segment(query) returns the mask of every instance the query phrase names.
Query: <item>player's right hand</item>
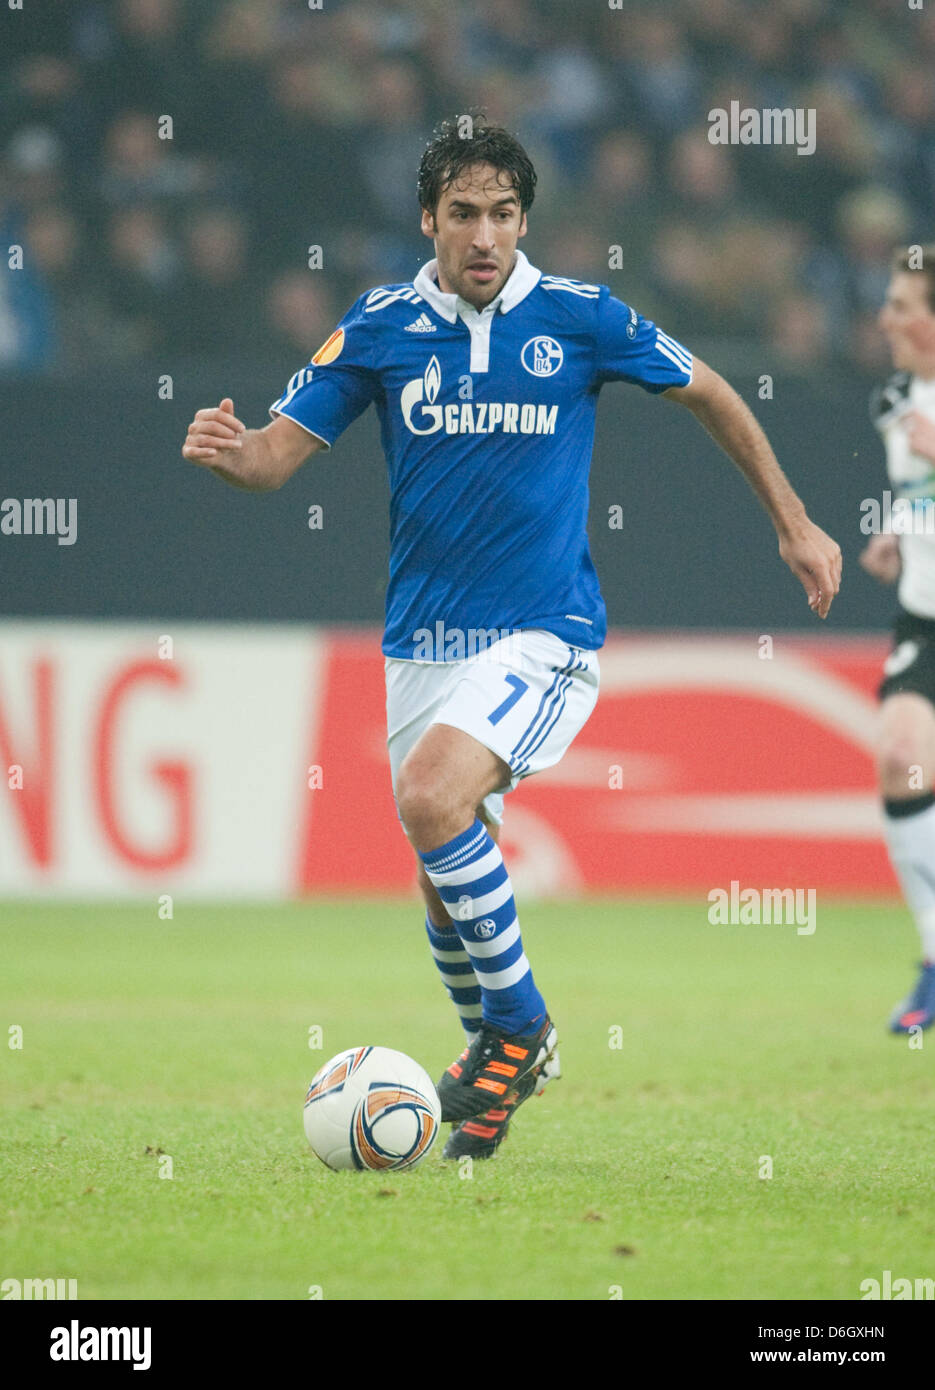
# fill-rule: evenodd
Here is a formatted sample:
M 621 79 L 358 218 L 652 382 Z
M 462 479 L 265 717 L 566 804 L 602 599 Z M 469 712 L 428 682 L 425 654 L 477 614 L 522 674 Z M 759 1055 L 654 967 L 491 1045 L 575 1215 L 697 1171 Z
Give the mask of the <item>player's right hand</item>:
M 245 426 L 234 414 L 233 399 L 223 398 L 218 407 L 199 410 L 188 427 L 188 433 L 182 448 L 182 456 L 189 461 L 211 465 L 217 462 L 220 454 L 241 449 Z
M 876 579 L 885 584 L 894 583 L 899 577 L 901 569 L 901 558 L 898 536 L 891 534 L 877 534 L 872 536 L 859 558 L 860 565 Z

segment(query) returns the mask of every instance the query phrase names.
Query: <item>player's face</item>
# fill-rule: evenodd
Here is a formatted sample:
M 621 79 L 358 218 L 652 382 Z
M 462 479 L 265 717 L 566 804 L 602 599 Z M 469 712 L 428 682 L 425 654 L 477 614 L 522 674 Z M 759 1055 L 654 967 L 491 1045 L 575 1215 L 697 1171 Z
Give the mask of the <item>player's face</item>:
M 935 315 L 929 306 L 927 277 L 917 272 L 902 271 L 894 274 L 888 287 L 885 302 L 879 316 L 879 324 L 889 343 L 894 366 L 901 371 L 917 372 L 922 364 L 930 365 L 935 356 Z
M 477 308 L 482 308 L 498 295 L 513 267 L 517 239 L 526 234 L 526 218 L 508 174 L 483 164 L 468 168 L 442 192 L 434 218 L 427 210 L 422 212 L 422 232 L 434 239 L 440 288 L 447 293 L 456 293 Z

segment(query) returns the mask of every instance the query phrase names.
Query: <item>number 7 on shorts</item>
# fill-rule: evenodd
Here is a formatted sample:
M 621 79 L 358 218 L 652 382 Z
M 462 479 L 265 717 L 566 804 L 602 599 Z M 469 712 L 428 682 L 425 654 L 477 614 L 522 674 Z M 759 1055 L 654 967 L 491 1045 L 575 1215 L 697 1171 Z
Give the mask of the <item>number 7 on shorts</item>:
M 506 682 L 513 687 L 513 691 L 488 717 L 488 721 L 495 726 L 517 702 L 525 691 L 529 689 L 528 683 L 511 673 L 505 676 Z

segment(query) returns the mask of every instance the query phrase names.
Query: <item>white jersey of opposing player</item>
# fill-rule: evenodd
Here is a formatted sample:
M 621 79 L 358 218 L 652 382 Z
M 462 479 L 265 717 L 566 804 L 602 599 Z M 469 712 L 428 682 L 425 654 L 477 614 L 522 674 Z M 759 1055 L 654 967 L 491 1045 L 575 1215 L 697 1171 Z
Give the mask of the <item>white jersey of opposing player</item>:
M 927 512 L 935 512 L 935 463 L 909 450 L 906 414 L 915 410 L 935 421 L 935 379 L 925 379 L 899 374 L 893 378 L 878 398 L 875 421 L 885 444 L 888 475 L 894 498 L 931 499 Z M 919 515 L 912 533 L 899 535 L 902 567 L 898 590 L 899 601 L 906 610 L 919 616 L 935 619 L 935 534 L 931 519 Z

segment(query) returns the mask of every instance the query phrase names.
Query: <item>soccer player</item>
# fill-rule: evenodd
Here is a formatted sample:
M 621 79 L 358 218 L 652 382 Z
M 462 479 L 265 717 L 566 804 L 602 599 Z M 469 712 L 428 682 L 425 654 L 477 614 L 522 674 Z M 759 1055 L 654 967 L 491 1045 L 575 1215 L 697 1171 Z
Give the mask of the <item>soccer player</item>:
M 895 374 L 872 398 L 871 415 L 884 441 L 888 474 L 895 504 L 903 500 L 902 514 L 911 509 L 911 527 L 904 533 L 875 534 L 861 556 L 861 564 L 882 583 L 898 583 L 898 611 L 894 633 L 894 649 L 886 661 L 881 687 L 881 730 L 878 759 L 888 852 L 921 937 L 922 960 L 914 990 L 892 1011 L 890 1030 L 899 1034 L 931 1026 L 935 1018 L 935 664 L 935 535 L 931 523 L 935 504 L 935 246 L 921 247 L 923 268 L 917 268 L 909 250 L 897 252 L 879 323 L 890 345 Z
M 422 156 L 418 182 L 422 232 L 434 241 L 435 256 L 410 283 L 381 286 L 360 297 L 310 363 L 294 374 L 263 430 L 245 430 L 228 398 L 194 416 L 182 453 L 236 486 L 259 491 L 280 487 L 313 452 L 328 448 L 372 401 L 378 410 L 390 481 L 390 568 L 384 641 L 389 755 L 398 815 L 416 852 L 430 948 L 469 1043 L 438 1082 L 443 1119 L 454 1124 L 444 1155 L 490 1157 L 501 1143 L 516 1107 L 558 1073 L 556 1032 L 525 955 L 510 879 L 497 843 L 504 795 L 526 777 L 557 763 L 594 708 L 607 617 L 587 543 L 588 484 L 598 393 L 605 382 L 631 382 L 689 408 L 745 474 L 776 527 L 780 554 L 805 587 L 810 608 L 824 619 L 840 583 L 840 548 L 810 521 L 749 409 L 721 377 L 603 286 L 539 272 L 518 248 L 534 196 L 536 173 L 523 147 L 505 130 L 475 119 L 472 136 L 462 139 L 456 121 L 444 122 Z

